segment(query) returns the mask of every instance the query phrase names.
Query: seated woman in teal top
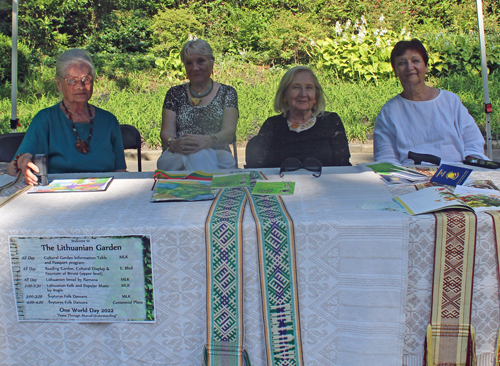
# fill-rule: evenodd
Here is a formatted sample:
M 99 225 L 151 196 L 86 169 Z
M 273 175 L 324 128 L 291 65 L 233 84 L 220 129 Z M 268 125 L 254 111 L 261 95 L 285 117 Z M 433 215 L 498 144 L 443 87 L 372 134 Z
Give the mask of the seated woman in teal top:
M 92 95 L 95 72 L 93 63 L 87 52 L 77 49 L 71 49 L 59 56 L 56 66 L 56 78 L 57 86 L 63 97 L 62 101 L 51 107 L 42 110 L 35 116 L 30 125 L 14 160 L 9 164 L 8 173 L 15 176 L 21 170 L 27 184 L 33 184 L 37 183 L 37 178 L 31 170 L 38 171 L 37 167 L 31 161 L 33 154 L 46 154 L 48 158 L 48 173 L 98 172 L 125 171 L 126 167 L 122 139 L 119 124 L 114 115 L 88 103 Z

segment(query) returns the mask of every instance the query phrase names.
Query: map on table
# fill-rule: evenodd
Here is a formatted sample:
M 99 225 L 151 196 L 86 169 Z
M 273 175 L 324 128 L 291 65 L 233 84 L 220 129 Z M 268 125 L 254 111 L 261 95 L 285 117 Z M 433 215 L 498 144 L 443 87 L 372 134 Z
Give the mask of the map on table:
M 180 180 L 162 179 L 158 179 L 155 184 L 153 195 L 150 202 L 175 201 L 191 201 L 210 200 L 214 198 L 218 190 L 211 188 L 211 181 L 185 180 L 187 179 Z
M 86 192 L 105 191 L 113 179 L 113 177 L 98 177 L 93 178 L 64 179 L 55 179 L 51 181 L 49 185 L 45 186 L 35 186 L 27 193 L 46 193 L 69 192 Z

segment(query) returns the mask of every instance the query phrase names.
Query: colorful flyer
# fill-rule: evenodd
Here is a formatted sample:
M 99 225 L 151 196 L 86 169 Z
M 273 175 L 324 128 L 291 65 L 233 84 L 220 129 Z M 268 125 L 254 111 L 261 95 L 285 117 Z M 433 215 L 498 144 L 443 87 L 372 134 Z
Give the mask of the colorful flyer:
M 151 248 L 150 236 L 144 235 L 132 235 L 130 236 L 111 236 L 9 237 L 12 270 L 18 321 L 91 322 L 155 322 Z
M 69 179 L 56 179 L 52 181 L 46 186 L 33 186 L 31 190 L 27 193 L 44 193 L 67 192 L 88 192 L 105 191 L 113 179 L 113 177 L 100 177 L 98 178 L 91 178 Z
M 210 200 L 214 198 L 217 191 L 211 188 L 211 181 L 188 180 L 182 179 L 183 180 L 158 179 L 154 187 L 154 191 L 150 202 L 177 201 L 191 201 Z
M 212 180 L 211 187 L 214 188 L 230 188 L 250 186 L 251 182 L 250 173 L 238 173 L 235 174 L 214 175 Z
M 257 195 L 292 195 L 294 192 L 295 182 L 277 182 L 261 181 L 257 181 L 252 191 L 252 194 Z

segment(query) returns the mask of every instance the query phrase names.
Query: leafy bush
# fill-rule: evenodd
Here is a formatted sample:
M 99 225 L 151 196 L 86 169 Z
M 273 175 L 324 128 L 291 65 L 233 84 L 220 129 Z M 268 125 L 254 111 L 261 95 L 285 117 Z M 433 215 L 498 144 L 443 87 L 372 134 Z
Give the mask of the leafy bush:
M 104 52 L 93 55 L 92 58 L 98 74 L 113 74 L 119 71 L 123 73 L 142 70 L 146 70 L 152 68 L 154 65 L 155 57 L 152 55 L 137 54 L 109 53 Z
M 12 53 L 12 43 L 11 38 L 4 35 L 0 34 L 0 82 L 11 81 Z M 18 78 L 21 82 L 25 78 L 28 73 L 30 69 L 31 57 L 31 51 L 28 46 L 21 42 L 18 42 L 17 46 L 18 54 Z
M 85 35 L 92 34 L 92 11 L 87 0 L 28 0 L 19 2 L 19 16 L 18 20 L 20 37 L 30 43 L 32 47 L 40 49 L 43 52 L 49 54 L 56 54 L 66 47 L 75 47 L 83 44 L 85 40 Z
M 392 31 L 384 27 L 376 28 L 369 28 L 363 16 L 361 21 L 356 20 L 354 24 L 348 20 L 344 26 L 337 22 L 335 28 L 336 37 L 332 39 L 328 38 L 317 40 L 312 50 L 313 62 L 318 69 L 323 69 L 334 73 L 337 78 L 351 80 L 373 81 L 377 82 L 381 79 L 391 78 L 393 73 L 390 61 L 390 56 L 393 46 L 398 40 L 398 36 Z M 406 29 L 399 37 L 404 38 L 409 38 L 409 33 L 405 33 Z M 384 20 L 382 15 L 380 22 Z
M 289 12 L 282 11 L 267 25 L 265 32 L 261 37 L 261 42 L 264 52 L 273 63 L 296 63 L 307 62 L 309 57 L 309 52 L 312 40 L 322 38 L 326 36 L 326 31 L 315 21 L 308 15 L 296 15 Z
M 197 19 L 191 10 L 185 9 L 167 9 L 155 15 L 149 29 L 152 33 L 152 43 L 154 53 L 158 56 L 165 57 L 169 57 L 171 49 L 180 49 L 190 36 L 196 36 L 200 37 L 204 32 L 204 27 Z
M 454 34 L 444 30 L 435 34 L 425 34 L 422 39 L 432 59 L 434 68 L 430 69 L 431 74 L 437 76 L 442 76 L 451 75 L 456 73 L 461 74 L 467 73 L 473 75 L 478 75 L 481 71 L 481 52 L 477 33 L 461 34 Z M 500 68 L 500 47 L 497 46 L 500 38 L 497 36 L 487 38 L 487 65 L 490 73 Z
M 113 11 L 110 15 L 106 14 L 99 20 L 97 28 L 92 36 L 87 39 L 87 48 L 91 53 L 104 52 L 115 53 L 120 52 L 129 53 L 146 52 L 151 45 L 150 32 L 149 28 L 151 21 L 143 11 Z
M 180 57 L 180 52 L 175 50 L 171 50 L 169 56 L 166 58 L 160 58 L 156 59 L 155 63 L 157 72 L 158 72 L 160 77 L 166 76 L 170 82 L 185 75 L 184 65 L 183 64 Z

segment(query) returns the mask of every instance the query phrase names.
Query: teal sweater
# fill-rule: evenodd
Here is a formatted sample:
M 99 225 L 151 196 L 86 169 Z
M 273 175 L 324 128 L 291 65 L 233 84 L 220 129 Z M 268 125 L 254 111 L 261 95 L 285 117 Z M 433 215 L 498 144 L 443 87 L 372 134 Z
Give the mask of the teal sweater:
M 70 121 L 57 104 L 53 106 L 42 110 L 34 117 L 20 146 L 17 153 L 46 154 L 48 158 L 48 173 L 97 172 L 108 172 L 126 168 L 122 138 L 119 124 L 115 116 L 109 112 L 96 107 L 96 113 L 93 124 L 93 131 L 90 143 L 90 151 L 85 154 L 78 152 L 75 146 L 76 138 Z M 76 129 L 79 137 L 85 140 L 88 138 L 90 123 L 75 123 Z

